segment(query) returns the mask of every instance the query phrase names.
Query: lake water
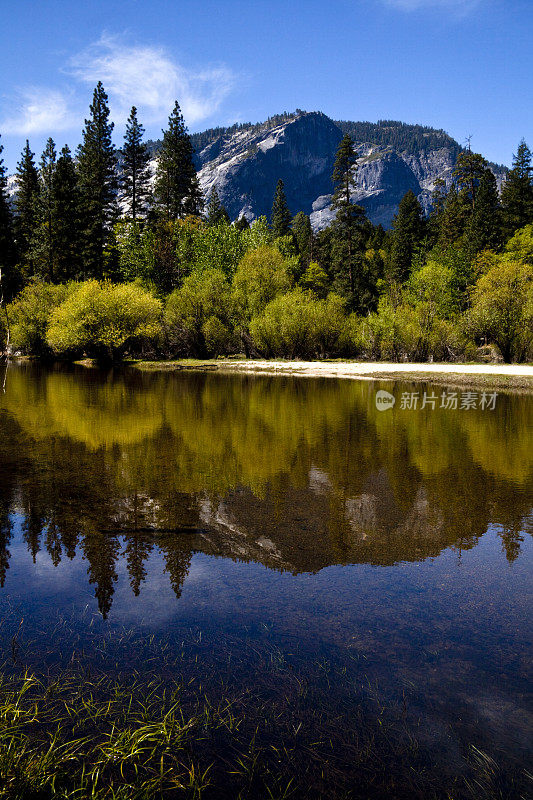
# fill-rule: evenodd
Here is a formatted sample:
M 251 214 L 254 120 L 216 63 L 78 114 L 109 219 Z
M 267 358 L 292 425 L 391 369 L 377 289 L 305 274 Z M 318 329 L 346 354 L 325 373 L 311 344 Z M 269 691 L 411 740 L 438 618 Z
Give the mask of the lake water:
M 198 373 L 103 372 L 85 369 L 11 364 L 0 400 L 0 642 L 4 661 L 47 672 L 78 660 L 106 672 L 171 675 L 177 664 L 216 697 L 220 680 L 270 699 L 297 697 L 303 715 L 306 701 L 294 682 L 307 682 L 308 704 L 324 708 L 319 718 L 305 720 L 310 738 L 349 729 L 351 716 L 359 709 L 396 715 L 405 736 L 416 735 L 420 752 L 439 774 L 453 776 L 465 769 L 474 745 L 501 765 L 502 775 L 523 771 L 532 755 L 531 677 L 533 529 L 533 395 L 458 391 L 444 408 L 442 385 Z M 378 411 L 375 399 L 378 388 L 395 396 L 395 407 Z M 350 766 L 335 767 L 341 776 Z

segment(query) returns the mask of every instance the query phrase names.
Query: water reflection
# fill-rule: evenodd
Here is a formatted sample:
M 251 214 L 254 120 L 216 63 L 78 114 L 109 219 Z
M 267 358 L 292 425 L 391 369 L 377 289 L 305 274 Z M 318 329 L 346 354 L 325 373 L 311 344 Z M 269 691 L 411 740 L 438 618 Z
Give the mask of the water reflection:
M 330 565 L 362 564 L 385 565 L 434 558 L 447 548 L 471 550 L 491 525 L 496 526 L 504 555 L 511 564 L 518 556 L 525 536 L 533 532 L 530 489 L 533 475 L 533 404 L 529 395 L 499 395 L 496 411 L 409 410 L 377 411 L 374 402 L 376 383 L 198 374 L 116 374 L 85 370 L 45 369 L 22 364 L 10 370 L 5 394 L 0 395 L 0 583 L 3 587 L 9 567 L 14 512 L 21 515 L 23 539 L 34 560 L 44 548 L 55 566 L 80 551 L 87 562 L 88 577 L 104 617 L 111 611 L 119 560 L 124 559 L 132 593 L 138 596 L 154 549 L 161 553 L 175 595 L 179 598 L 194 552 L 261 564 L 284 573 L 315 573 Z M 409 386 L 381 384 L 398 395 Z

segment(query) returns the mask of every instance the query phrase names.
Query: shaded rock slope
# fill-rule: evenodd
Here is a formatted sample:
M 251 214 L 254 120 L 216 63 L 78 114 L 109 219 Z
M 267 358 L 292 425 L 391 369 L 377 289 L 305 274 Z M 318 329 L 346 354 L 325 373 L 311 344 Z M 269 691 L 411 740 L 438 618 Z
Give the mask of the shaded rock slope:
M 201 186 L 207 197 L 214 186 L 233 220 L 244 215 L 251 221 L 261 215 L 270 215 L 275 188 L 279 177 L 284 181 L 288 204 L 293 214 L 300 210 L 310 215 L 315 231 L 325 227 L 333 217 L 331 206 L 333 188 L 331 178 L 336 150 L 344 132 L 349 132 L 354 140 L 358 156 L 357 185 L 353 195 L 354 201 L 364 206 L 371 221 L 390 228 L 400 200 L 411 189 L 419 198 L 426 212 L 430 209 L 432 192 L 438 179 L 443 179 L 449 185 L 460 146 L 443 131 L 395 122 L 371 123 L 335 122 L 320 112 L 298 112 L 292 115 L 281 115 L 261 124 L 236 126 L 228 129 L 216 129 L 192 136 Z M 503 180 L 504 168 L 494 167 L 499 181 Z M 363 136 L 368 140 L 358 141 Z

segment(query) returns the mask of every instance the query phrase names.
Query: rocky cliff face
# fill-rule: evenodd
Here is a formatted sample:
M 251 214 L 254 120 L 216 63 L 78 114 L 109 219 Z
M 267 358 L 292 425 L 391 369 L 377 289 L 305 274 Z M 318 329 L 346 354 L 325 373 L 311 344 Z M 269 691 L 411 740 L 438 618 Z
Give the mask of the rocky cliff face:
M 275 188 L 279 178 L 284 180 L 287 199 L 291 212 L 296 213 L 299 209 L 311 214 L 313 202 L 326 192 L 331 192 L 331 177 L 336 150 L 342 137 L 340 130 L 330 119 L 318 113 L 298 117 L 280 125 L 262 130 L 242 130 L 228 136 L 222 136 L 203 149 L 197 156 L 200 183 L 207 197 L 214 185 L 232 220 L 244 215 L 250 220 L 264 214 L 270 215 Z
M 264 123 L 215 129 L 192 135 L 199 180 L 206 198 L 215 187 L 232 220 L 245 216 L 250 221 L 262 215 L 270 216 L 277 181 L 282 178 L 288 203 L 292 214 L 302 211 L 310 215 L 313 228 L 319 230 L 327 226 L 335 216 L 331 206 L 333 187 L 331 179 L 336 152 L 344 130 L 352 135 L 358 156 L 357 185 L 352 200 L 364 207 L 370 220 L 387 228 L 391 226 L 400 201 L 408 190 L 412 190 L 418 197 L 427 214 L 431 206 L 431 195 L 437 180 L 442 178 L 449 187 L 457 155 L 461 148 L 454 140 L 442 131 L 399 123 L 363 123 L 335 122 L 320 112 L 297 112 L 292 115 L 282 115 Z M 8 180 L 8 193 L 13 201 L 16 192 L 16 177 L 11 175 Z M 159 142 L 150 142 L 150 149 L 154 157 L 151 166 L 155 175 L 156 157 Z M 492 165 L 500 187 L 506 170 Z M 367 136 L 371 141 L 358 141 L 357 136 Z
M 277 125 L 253 126 L 218 136 L 197 154 L 197 165 L 201 185 L 207 197 L 214 185 L 232 220 L 244 215 L 250 220 L 262 215 L 270 215 L 276 183 L 281 178 L 284 182 L 288 204 L 293 214 L 300 210 L 310 215 L 313 228 L 317 231 L 330 223 L 334 215 L 331 206 L 333 188 L 331 178 L 336 151 L 342 136 L 341 128 L 324 114 L 315 112 L 299 114 Z M 427 213 L 431 205 L 431 194 L 438 179 L 444 179 L 449 186 L 459 146 L 451 138 L 444 135 L 442 143 L 433 149 L 408 148 L 400 150 L 382 143 L 355 142 L 358 155 L 357 186 L 353 195 L 354 201 L 363 206 L 372 222 L 390 227 L 400 201 L 408 190 L 414 191 Z

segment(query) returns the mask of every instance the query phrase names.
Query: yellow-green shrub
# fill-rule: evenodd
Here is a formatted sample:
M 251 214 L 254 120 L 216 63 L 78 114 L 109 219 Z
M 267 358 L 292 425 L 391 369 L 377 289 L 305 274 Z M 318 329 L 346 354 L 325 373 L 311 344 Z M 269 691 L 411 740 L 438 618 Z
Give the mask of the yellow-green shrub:
M 41 356 L 46 356 L 51 354 L 50 348 L 46 336 L 48 326 L 53 310 L 63 302 L 72 290 L 72 284 L 66 285 L 56 285 L 39 281 L 34 281 L 25 287 L 7 309 L 10 321 L 11 343 L 14 350 L 19 350 L 24 353 Z
M 47 332 L 47 342 L 56 354 L 84 354 L 106 360 L 115 360 L 124 354 L 128 348 L 139 347 L 145 342 L 157 340 L 161 332 L 160 319 L 162 308 L 161 302 L 152 295 L 135 284 L 115 284 L 90 280 L 77 285 L 66 300 L 52 312 Z

